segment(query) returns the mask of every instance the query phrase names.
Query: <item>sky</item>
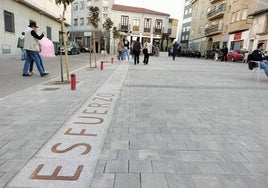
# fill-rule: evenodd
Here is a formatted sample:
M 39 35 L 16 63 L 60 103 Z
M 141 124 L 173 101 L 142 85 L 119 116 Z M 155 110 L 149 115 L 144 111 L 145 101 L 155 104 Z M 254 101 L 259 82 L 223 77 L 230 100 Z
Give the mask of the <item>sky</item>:
M 179 19 L 181 21 L 183 13 L 184 7 L 184 1 L 186 0 L 115 0 L 115 4 L 125 5 L 130 6 L 141 7 L 161 12 L 170 14 L 170 17 L 173 18 Z

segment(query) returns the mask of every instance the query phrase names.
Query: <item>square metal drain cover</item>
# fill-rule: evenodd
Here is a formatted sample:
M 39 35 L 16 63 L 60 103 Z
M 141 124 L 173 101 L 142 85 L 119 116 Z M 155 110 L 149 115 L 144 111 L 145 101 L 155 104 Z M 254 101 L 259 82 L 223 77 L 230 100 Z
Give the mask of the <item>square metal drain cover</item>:
M 55 91 L 61 88 L 45 88 L 41 90 L 44 91 Z

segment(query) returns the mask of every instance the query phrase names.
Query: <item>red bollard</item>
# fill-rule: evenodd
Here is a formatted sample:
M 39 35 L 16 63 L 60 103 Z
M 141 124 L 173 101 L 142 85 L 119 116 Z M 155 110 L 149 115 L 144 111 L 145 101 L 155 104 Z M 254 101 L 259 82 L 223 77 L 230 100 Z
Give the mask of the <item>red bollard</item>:
M 103 61 L 101 61 L 100 68 L 102 71 L 103 69 Z
M 76 90 L 76 75 L 75 74 L 71 74 L 71 90 Z
M 112 65 L 114 62 L 114 58 L 112 56 L 111 61 Z

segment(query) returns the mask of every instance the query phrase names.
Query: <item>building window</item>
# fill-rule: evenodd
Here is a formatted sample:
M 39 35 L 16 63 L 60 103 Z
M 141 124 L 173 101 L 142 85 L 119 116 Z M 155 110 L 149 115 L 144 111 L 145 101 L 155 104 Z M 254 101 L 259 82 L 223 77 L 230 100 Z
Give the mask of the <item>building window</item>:
M 133 31 L 139 31 L 140 21 L 140 19 L 138 18 L 134 18 L 133 23 Z
M 236 21 L 238 21 L 240 20 L 241 13 L 240 9 L 238 12 L 237 10 Z
M 160 19 L 156 19 L 155 24 L 155 28 L 154 32 L 157 33 L 162 33 L 162 20 Z
M 90 25 L 90 19 L 91 18 L 87 17 L 87 25 Z
M 242 15 L 241 20 L 246 20 L 247 19 L 248 9 L 243 9 L 242 11 Z
M 104 13 L 103 16 L 103 18 L 107 18 L 108 16 L 108 14 Z
M 5 27 L 5 31 L 8 32 L 15 33 L 14 14 L 10 12 L 4 10 L 4 17 Z
M 86 2 L 82 1 L 80 3 L 80 10 L 84 10 L 85 8 L 85 3 Z
M 121 30 L 128 31 L 129 19 L 129 17 L 127 16 L 121 16 Z
M 47 25 L 46 30 L 46 34 L 48 39 L 52 40 L 52 31 L 51 27 L 48 27 Z
M 74 26 L 77 26 L 78 24 L 78 19 L 74 19 Z
M 192 8 L 189 8 L 189 15 L 192 11 Z
M 266 15 L 266 18 L 264 24 L 264 32 L 267 33 L 268 33 L 268 15 Z
M 151 24 L 152 20 L 149 18 L 145 18 L 144 21 L 144 32 L 151 32 Z
M 84 18 L 80 18 L 80 26 L 83 26 L 84 24 Z
M 103 11 L 108 11 L 110 9 L 107 7 L 103 7 Z
M 76 11 L 78 10 L 78 3 L 73 3 L 73 10 Z
M 162 29 L 162 20 L 158 19 L 156 19 L 156 26 L 155 24 L 156 29 Z
M 236 17 L 236 13 L 234 12 L 233 11 L 231 19 L 231 23 L 235 22 Z

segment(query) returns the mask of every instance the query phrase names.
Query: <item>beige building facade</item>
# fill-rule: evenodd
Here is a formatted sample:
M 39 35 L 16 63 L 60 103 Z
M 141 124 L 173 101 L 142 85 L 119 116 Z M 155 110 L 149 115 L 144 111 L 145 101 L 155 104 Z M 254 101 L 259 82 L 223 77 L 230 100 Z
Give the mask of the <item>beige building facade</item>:
M 45 31 L 45 36 L 53 41 L 58 42 L 59 40 L 59 31 L 61 30 L 60 23 L 58 20 L 62 14 L 63 6 L 56 5 L 54 0 L 1 0 L 0 7 L 1 14 L 0 15 L 0 23 L 1 27 L 0 36 L 0 56 L 17 55 L 19 56 L 21 50 L 17 48 L 17 42 L 18 38 L 28 25 L 30 21 L 35 21 L 39 27 L 38 30 L 40 33 Z M 65 16 L 66 20 L 66 24 L 69 25 L 71 24 L 71 10 L 69 6 Z
M 202 0 L 192 0 L 191 2 L 193 6 L 193 19 L 191 25 L 190 46 L 202 52 L 213 49 L 217 47 L 221 48 L 225 45 L 231 50 L 251 50 L 256 48 L 258 41 L 267 41 L 267 36 L 265 30 L 268 21 L 267 12 L 262 10 L 268 9 L 268 1 L 252 0 L 208 0 L 210 1 Z M 257 30 L 262 30 L 261 34 L 258 34 Z M 202 34 L 202 26 L 204 32 Z

